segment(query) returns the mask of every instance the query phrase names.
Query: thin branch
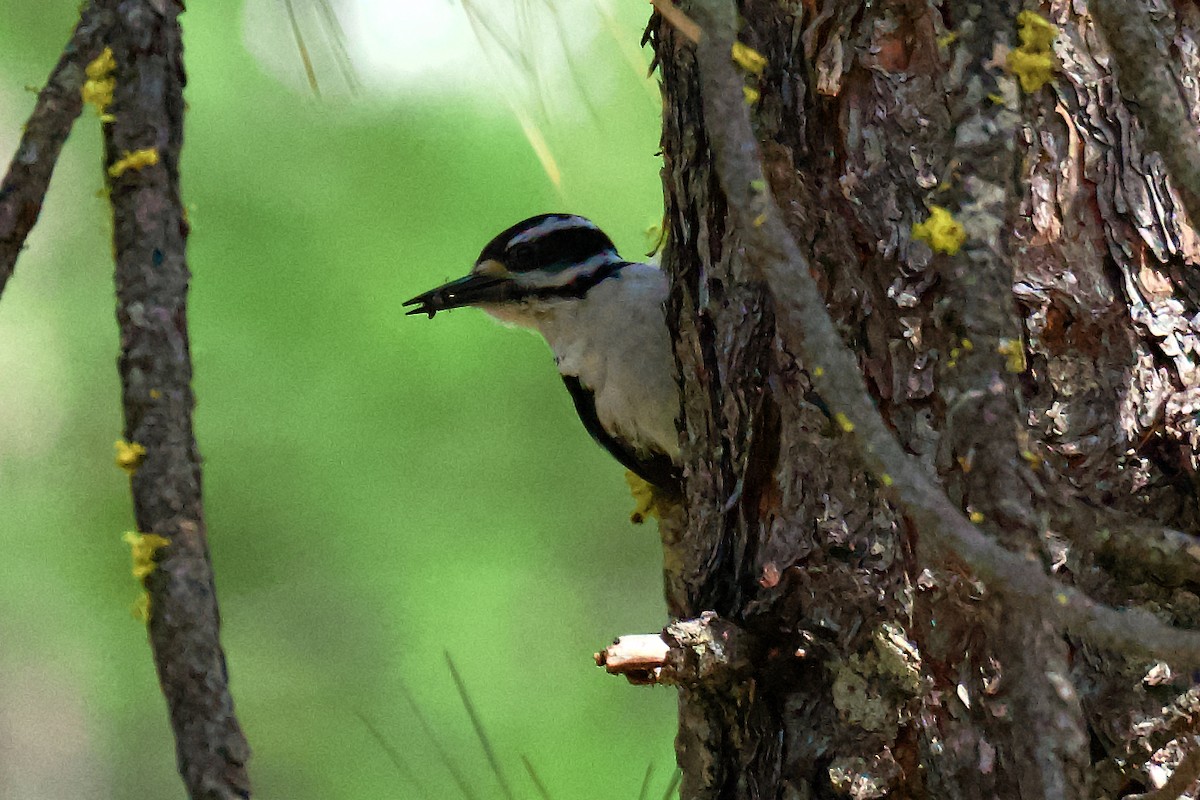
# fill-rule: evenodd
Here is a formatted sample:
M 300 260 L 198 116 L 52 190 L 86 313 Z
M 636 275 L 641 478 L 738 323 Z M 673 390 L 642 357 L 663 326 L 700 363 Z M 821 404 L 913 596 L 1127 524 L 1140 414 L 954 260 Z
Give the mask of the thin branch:
M 705 118 L 720 182 L 740 231 L 749 262 L 761 272 L 774 298 L 779 332 L 789 350 L 800 354 L 811 373 L 816 389 L 832 409 L 868 467 L 886 487 L 923 533 L 964 560 L 979 577 L 1004 595 L 1040 602 L 1051 620 L 1094 643 L 1122 651 L 1138 650 L 1186 665 L 1200 665 L 1200 633 L 1173 629 L 1145 611 L 1112 609 L 1049 577 L 1037 563 L 997 545 L 963 515 L 916 459 L 905 453 L 884 423 L 868 391 L 855 356 L 838 334 L 805 258 L 793 240 L 765 180 L 742 89 L 743 81 L 731 62 L 736 15 L 728 0 L 710 0 L 696 5 L 705 31 L 697 48 Z
M 1169 528 L 1110 509 L 1092 507 L 1076 501 L 1051 509 L 1051 523 L 1055 530 L 1077 545 L 1102 558 L 1106 567 L 1116 572 L 1143 575 L 1162 585 L 1177 586 L 1187 583 L 1200 584 L 1200 537 Z
M 28 235 L 38 219 L 51 178 L 63 145 L 82 109 L 81 91 L 85 78 L 85 66 L 100 52 L 99 33 L 108 27 L 111 16 L 91 2 L 82 10 L 80 20 L 38 97 L 34 110 L 25 125 L 21 140 L 0 186 L 0 295 L 4 289 Z
M 250 752 L 236 717 L 219 635 L 220 618 L 209 556 L 201 493 L 201 458 L 194 438 L 192 376 L 187 323 L 188 270 L 185 247 L 188 228 L 179 189 L 179 162 L 182 146 L 185 79 L 178 17 L 182 4 L 168 0 L 106 0 L 115 20 L 105 43 L 113 52 L 115 84 L 109 122 L 104 127 L 106 173 L 112 206 L 120 351 L 119 361 L 126 440 L 144 447 L 144 459 L 130 478 L 137 529 L 167 539 L 155 569 L 144 581 L 150 601 L 148 627 L 153 654 L 175 737 L 178 767 L 192 800 L 244 800 L 252 795 L 246 765 Z
M 694 44 L 699 42 L 702 34 L 701 28 L 671 0 L 650 0 L 651 4 L 660 15 L 690 41 Z
M 1117 62 L 1119 84 L 1124 94 L 1138 103 L 1138 116 L 1147 130 L 1149 142 L 1163 159 L 1182 199 L 1191 224 L 1200 226 L 1200 133 L 1175 75 L 1159 49 L 1159 39 L 1143 5 L 1127 0 L 1097 0 L 1088 6 L 1104 33 L 1105 39 Z
M 604 667 L 609 674 L 626 676 L 631 683 L 642 685 L 657 682 L 662 667 L 666 662 L 670 647 L 659 634 L 637 634 L 618 637 L 613 644 L 594 654 L 596 665 Z
M 614 643 L 594 656 L 597 666 L 603 666 L 609 674 L 623 675 L 633 684 L 689 685 L 714 685 L 728 682 L 745 673 L 751 664 L 748 654 L 752 637 L 740 628 L 711 611 L 706 611 L 697 618 L 672 622 L 659 634 L 641 634 L 618 637 Z

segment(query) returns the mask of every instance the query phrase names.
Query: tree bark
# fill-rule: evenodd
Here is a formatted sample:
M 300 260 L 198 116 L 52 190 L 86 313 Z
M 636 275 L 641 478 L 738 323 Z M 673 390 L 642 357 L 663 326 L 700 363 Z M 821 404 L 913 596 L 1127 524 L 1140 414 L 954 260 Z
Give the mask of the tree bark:
M 148 631 L 161 687 L 170 712 L 179 770 L 191 800 L 244 800 L 252 795 L 246 767 L 250 752 L 235 713 L 229 686 L 201 497 L 201 461 L 191 422 L 194 401 L 187 318 L 188 269 L 186 255 L 187 224 L 180 191 L 179 161 L 182 149 L 185 78 L 179 0 L 92 0 L 81 8 L 79 22 L 38 101 L 0 187 L 0 294 L 38 217 L 60 151 L 86 100 L 96 106 L 103 124 L 106 184 L 113 209 L 113 246 L 120 346 L 119 368 L 125 424 L 116 464 L 129 472 L 137 530 L 125 536 L 134 549 L 134 573 L 145 585 Z
M 201 495 L 201 459 L 193 428 L 194 397 L 187 317 L 187 297 L 190 278 L 186 255 L 187 223 L 180 190 L 179 160 L 182 152 L 185 78 L 180 14 L 183 5 L 173 0 L 129 0 L 112 4 L 115 21 L 108 42 L 114 62 L 111 119 L 104 126 L 106 181 L 112 205 L 117 315 L 121 341 L 118 369 L 121 377 L 125 440 L 141 447 L 145 457 L 130 476 L 138 531 L 161 537 L 165 545 L 144 581 L 149 599 L 148 630 L 159 679 L 175 733 L 178 768 L 192 800 L 244 800 L 252 795 L 247 769 L 250 751 L 235 713 L 224 653 L 219 636 L 220 620 Z
M 762 75 L 746 74 L 747 98 L 769 190 L 894 439 L 991 540 L 1041 566 L 1073 591 L 1119 609 L 1139 609 L 1178 629 L 1200 628 L 1200 461 L 1200 244 L 1134 105 L 1123 97 L 1114 59 L 1084 2 L 1050 2 L 1040 12 L 1058 27 L 1052 83 L 1025 93 L 1005 68 L 1008 49 L 1018 48 L 1017 2 L 745 2 L 737 38 L 766 58 Z M 663 261 L 674 285 L 669 306 L 682 385 L 687 499 L 678 519 L 663 521 L 668 606 L 677 620 L 711 611 L 738 626 L 751 668 L 681 683 L 679 753 L 685 798 L 831 797 L 1114 797 L 1151 787 L 1145 766 L 1152 752 L 1193 729 L 1163 708 L 1197 708 L 1189 675 L 1061 620 L 1059 610 L 999 581 L 980 581 L 980 566 L 940 542 L 890 485 L 905 479 L 874 470 L 837 407 L 816 391 L 823 378 L 788 344 L 782 298 L 754 264 L 746 226 L 714 156 L 718 125 L 693 42 L 657 15 L 650 28 L 664 90 L 663 173 L 669 235 Z M 1147 18 L 1196 127 L 1200 95 L 1200 6 L 1133 0 L 1127 12 Z M 934 206 L 948 207 L 966 230 L 961 251 L 937 254 L 912 234 Z M 701 7 L 681 5 L 711 35 Z

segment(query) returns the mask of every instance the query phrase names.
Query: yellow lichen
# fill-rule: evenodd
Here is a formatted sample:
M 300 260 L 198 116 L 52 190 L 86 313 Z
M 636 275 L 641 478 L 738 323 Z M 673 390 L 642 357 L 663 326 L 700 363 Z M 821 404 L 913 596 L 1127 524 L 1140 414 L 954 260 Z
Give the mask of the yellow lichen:
M 139 170 L 144 167 L 154 165 L 159 162 L 159 156 L 157 150 L 153 148 L 144 148 L 132 152 L 126 151 L 122 158 L 113 163 L 108 169 L 108 175 L 112 178 L 117 178 L 130 169 Z
M 825 373 L 824 369 L 820 366 L 815 366 L 812 372 L 815 377 L 822 377 Z
M 1020 46 L 1010 51 L 1007 60 L 1007 68 L 1018 78 L 1023 90 L 1027 93 L 1035 92 L 1051 80 L 1057 63 L 1052 47 L 1054 41 L 1058 34 L 1058 28 L 1039 14 L 1027 10 L 1019 13 L 1017 18 Z
M 956 220 L 946 208 L 936 205 L 929 206 L 930 215 L 924 222 L 912 224 L 912 239 L 926 242 L 933 251 L 952 255 L 956 255 L 966 239 L 966 233 L 961 223 Z
M 132 565 L 132 573 L 135 578 L 142 581 L 153 572 L 156 567 L 155 556 L 160 549 L 170 544 L 169 540 L 161 536 L 151 533 L 131 532 L 124 533 L 123 540 L 131 547 Z
M 997 352 L 1006 357 L 1006 370 L 1011 373 L 1018 374 L 1024 372 L 1026 368 L 1026 364 L 1023 346 L 1021 340 L 1002 338 L 997 345 Z
M 747 71 L 756 75 L 761 75 L 764 71 L 768 63 L 764 57 L 752 48 L 739 42 L 735 42 L 732 47 L 732 59 Z
M 146 449 L 140 444 L 119 439 L 114 444 L 116 452 L 115 460 L 116 466 L 123 470 L 132 477 L 140 466 L 146 454 Z
M 855 430 L 855 426 L 851 420 L 842 412 L 837 412 L 834 416 L 835 421 L 842 430 L 847 433 L 851 433 Z
M 753 227 L 761 227 L 766 222 L 767 218 L 766 214 L 764 213 L 759 215 L 752 221 Z
M 144 588 L 145 580 L 156 568 L 155 556 L 158 551 L 171 543 L 166 538 L 150 533 L 126 532 L 122 538 L 131 547 L 132 567 L 132 575 L 144 586 L 131 608 L 132 617 L 144 623 L 149 622 L 151 602 L 148 594 Z
M 130 608 L 131 614 L 138 621 L 144 623 L 148 623 L 150 615 L 150 599 L 147 593 L 143 590 Z
M 662 510 L 661 499 L 653 486 L 631 471 L 626 471 L 625 478 L 636 506 L 630 515 L 630 521 L 634 524 L 642 524 L 649 516 L 659 520 Z
M 111 74 L 117 66 L 111 48 L 105 47 L 103 51 L 85 67 L 86 80 L 81 88 L 81 96 L 83 103 L 94 105 L 102 121 L 109 122 L 114 118 L 106 112 L 113 99 L 116 81 Z
M 663 222 L 656 222 L 649 225 L 644 231 L 644 235 L 647 248 L 647 256 L 652 255 L 662 249 L 666 239 L 665 219 Z
M 760 98 L 760 92 L 755 88 L 748 86 L 743 86 L 743 91 L 744 99 L 747 105 L 752 105 L 758 102 Z
M 881 473 L 880 478 L 882 483 L 886 486 L 890 487 L 894 484 L 894 480 L 890 474 L 886 473 Z
M 969 520 L 975 524 L 979 524 L 983 522 L 985 518 L 984 514 L 978 511 L 971 511 L 969 515 Z

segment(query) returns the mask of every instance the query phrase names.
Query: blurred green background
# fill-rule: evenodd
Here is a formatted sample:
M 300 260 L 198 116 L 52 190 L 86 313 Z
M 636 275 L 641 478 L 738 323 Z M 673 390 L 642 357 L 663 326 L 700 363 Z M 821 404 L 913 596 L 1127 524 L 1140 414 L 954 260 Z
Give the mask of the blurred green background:
M 363 71 L 368 88 L 355 97 L 327 88 L 321 101 L 306 90 L 283 2 L 209 0 L 185 13 L 189 107 L 183 183 L 193 225 L 191 319 L 207 512 L 233 690 L 251 746 L 255 796 L 266 798 L 404 798 L 421 796 L 368 730 L 366 717 L 417 773 L 428 797 L 460 797 L 405 702 L 407 687 L 481 798 L 500 796 L 447 672 L 442 651 L 453 654 L 519 797 L 536 795 L 519 759 L 529 757 L 553 797 L 636 797 L 647 765 L 654 761 L 658 797 L 673 767 L 674 692 L 633 688 L 593 667 L 590 654 L 617 634 L 656 630 L 665 622 L 655 528 L 631 526 L 623 471 L 582 430 L 542 340 L 467 310 L 429 320 L 401 315 L 400 301 L 466 271 L 490 236 L 525 216 L 556 209 L 585 214 L 604 226 L 627 257 L 639 257 L 660 214 L 657 100 L 632 61 L 648 8 L 632 2 L 598 17 L 588 3 L 560 5 L 554 26 L 538 18 L 551 4 L 492 0 L 491 11 L 521 8 L 539 39 L 569 53 L 574 73 L 550 56 L 536 82 L 486 46 L 461 45 L 475 35 L 458 4 L 445 3 L 440 24 L 457 28 L 458 61 Z M 138 592 L 121 535 L 133 526 L 127 480 L 112 460 L 121 429 L 107 206 L 102 199 L 98 123 L 90 109 L 78 124 L 59 166 L 43 216 L 0 303 L 0 797 L 12 800 L 184 797 L 143 627 L 129 613 Z M 75 21 L 79 0 L 0 0 L 0 155 L 7 164 L 29 110 Z M 562 173 L 556 188 L 522 132 L 522 114 L 539 125 Z M 313 51 L 330 47 L 303 0 L 296 0 Z M 341 7 L 354 52 L 356 11 Z M 328 59 L 321 76 L 336 84 Z

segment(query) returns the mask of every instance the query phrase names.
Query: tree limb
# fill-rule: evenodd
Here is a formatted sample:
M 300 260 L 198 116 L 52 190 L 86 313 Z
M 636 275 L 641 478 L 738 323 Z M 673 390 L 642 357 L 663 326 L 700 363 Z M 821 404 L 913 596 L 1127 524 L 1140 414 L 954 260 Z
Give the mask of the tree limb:
M 609 674 L 624 675 L 631 683 L 694 686 L 711 686 L 726 682 L 748 671 L 752 662 L 747 652 L 752 648 L 751 637 L 745 631 L 711 611 L 706 611 L 697 618 L 672 622 L 659 634 L 638 634 L 618 637 L 612 645 L 594 655 L 597 666 L 603 666 Z
M 178 766 L 192 800 L 231 800 L 251 797 L 246 765 L 250 751 L 235 715 L 219 633 L 219 613 L 209 557 L 201 495 L 201 460 L 193 433 L 193 400 L 186 306 L 189 277 L 185 248 L 188 230 L 179 190 L 179 159 L 182 146 L 185 78 L 178 16 L 183 6 L 171 0 L 105 0 L 116 18 L 107 44 L 115 60 L 112 118 L 104 127 L 106 174 L 113 208 L 117 303 L 121 345 L 118 364 L 122 385 L 126 440 L 144 447 L 145 457 L 131 479 L 137 530 L 167 538 L 155 569 L 144 581 L 150 600 L 148 628 L 155 661 L 176 739 Z
M 1119 67 L 1118 82 L 1124 93 L 1138 102 L 1138 117 L 1145 126 L 1150 144 L 1162 157 L 1182 199 L 1192 225 L 1200 225 L 1200 134 L 1172 70 L 1160 53 L 1157 36 L 1144 8 L 1127 0 L 1096 0 L 1089 7 L 1100 26 Z
M 1109 509 L 1094 507 L 1070 500 L 1050 510 L 1050 524 L 1066 538 L 1101 558 L 1108 569 L 1127 574 L 1143 575 L 1162 585 L 1176 586 L 1188 583 L 1200 585 L 1200 537 Z
M 0 294 L 2 294 L 27 237 L 37 221 L 59 154 L 82 107 L 81 91 L 85 77 L 85 67 L 100 51 L 100 34 L 109 26 L 110 14 L 90 3 L 81 13 L 80 20 L 38 98 L 7 172 L 0 184 Z
M 1052 621 L 1095 643 L 1125 652 L 1136 650 L 1191 665 L 1200 664 L 1200 633 L 1170 628 L 1145 611 L 1112 609 L 1049 577 L 1037 563 L 997 545 L 963 515 L 917 461 L 902 450 L 883 421 L 867 389 L 854 353 L 845 345 L 834 326 L 808 264 L 790 234 L 766 183 L 743 95 L 743 82 L 730 61 L 736 15 L 728 0 L 711 0 L 697 4 L 704 33 L 697 48 L 705 115 L 719 177 L 742 236 L 748 261 L 761 272 L 775 299 L 778 328 L 787 348 L 802 355 L 818 390 L 856 446 L 867 467 L 874 472 L 925 535 L 962 558 L 981 579 L 1009 597 L 1038 602 Z
M 947 0 L 942 9 L 955 24 L 954 67 L 939 80 L 949 110 L 945 163 L 957 167 L 936 199 L 954 212 L 942 211 L 962 228 L 963 243 L 933 258 L 944 307 L 939 325 L 946 348 L 970 347 L 941 371 L 938 380 L 948 409 L 940 427 L 938 466 L 939 492 L 970 512 L 989 539 L 1039 564 L 1045 552 L 1040 522 L 1029 487 L 1037 482 L 1018 442 L 1025 425 L 1018 403 L 1018 374 L 1023 371 L 1023 325 L 1013 293 L 1014 265 L 1021 257 L 1023 244 L 1013 233 L 1023 195 L 1019 178 L 1017 81 L 995 55 L 1010 42 L 1022 3 L 1018 1 Z M 1077 696 L 1053 678 L 1070 673 L 1070 655 L 1066 637 L 1045 621 L 1049 614 L 1046 601 L 1020 601 L 1001 592 L 983 600 L 971 627 L 974 643 L 927 637 L 920 643 L 925 657 L 934 660 L 994 659 L 1004 676 L 1004 696 L 1021 726 L 994 717 L 980 704 L 965 710 L 962 719 L 944 719 L 939 734 L 948 738 L 979 736 L 996 745 L 1022 767 L 1009 773 L 1021 797 L 1061 800 L 1075 796 L 1084 783 L 1086 727 Z M 917 600 L 917 613 L 936 619 L 964 611 L 955 597 L 922 593 Z M 962 791 L 979 779 L 970 767 L 962 771 L 947 770 L 946 781 Z M 917 538 L 919 557 L 924 555 L 920 533 Z M 938 560 L 921 558 L 932 567 Z

